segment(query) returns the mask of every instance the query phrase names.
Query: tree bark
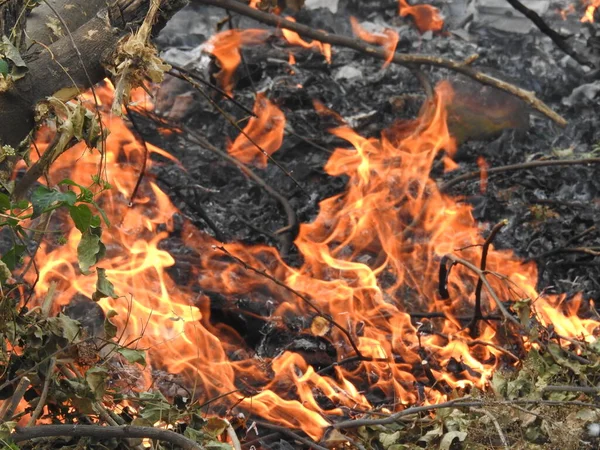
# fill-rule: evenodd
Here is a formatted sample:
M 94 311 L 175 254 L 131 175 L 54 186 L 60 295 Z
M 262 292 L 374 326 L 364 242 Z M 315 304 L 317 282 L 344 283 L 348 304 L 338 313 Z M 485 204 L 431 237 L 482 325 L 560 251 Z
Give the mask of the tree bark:
M 108 7 L 89 15 L 90 19 L 78 28 L 71 31 L 71 37 L 65 29 L 65 36 L 45 47 L 38 53 L 25 55 L 29 70 L 26 76 L 16 81 L 10 89 L 0 94 L 0 145 L 9 145 L 16 147 L 28 134 L 34 126 L 34 110 L 36 103 L 45 98 L 61 92 L 61 98 L 72 96 L 76 89 L 64 90 L 73 87 L 83 90 L 100 81 L 106 76 L 102 62 L 111 55 L 120 39 L 128 33 L 136 30 L 145 18 L 150 2 L 149 0 L 118 0 Z M 161 5 L 158 20 L 154 27 L 153 32 L 160 30 L 171 16 L 186 4 L 187 0 L 160 0 Z M 48 33 L 38 37 L 41 41 L 49 39 Z M 73 47 L 73 40 L 77 47 Z

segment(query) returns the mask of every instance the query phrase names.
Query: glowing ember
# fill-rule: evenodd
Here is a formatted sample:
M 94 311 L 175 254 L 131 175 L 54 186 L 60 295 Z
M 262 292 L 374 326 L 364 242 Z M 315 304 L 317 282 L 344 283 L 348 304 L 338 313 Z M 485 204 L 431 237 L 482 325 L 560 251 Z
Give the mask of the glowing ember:
M 314 40 L 311 42 L 304 41 L 296 32 L 286 29 L 282 28 L 281 31 L 285 39 L 289 44 L 294 45 L 300 46 L 304 48 L 311 49 L 315 49 L 321 52 L 325 58 L 328 63 L 331 63 L 331 45 Z M 286 17 L 284 18 L 295 23 L 295 19 L 292 17 Z
M 159 245 L 168 234 L 176 207 L 149 177 L 145 178 L 133 207 L 127 207 L 145 151 L 119 118 L 105 116 L 105 126 L 112 130 L 107 142 L 107 178 L 116 187 L 100 199 L 113 225 L 105 234 L 107 257 L 100 262 L 121 298 L 100 300 L 101 308 L 119 313 L 112 320 L 122 329 L 124 343 L 140 337 L 139 346 L 147 349 L 150 365 L 182 376 L 202 401 L 222 396 L 218 401 L 288 427 L 300 428 L 317 440 L 333 416 L 343 416 L 345 409 L 372 410 L 371 395 L 388 399 L 399 408 L 409 404 L 442 401 L 451 390 L 485 386 L 496 367 L 506 363 L 502 349 L 481 342 L 499 342 L 494 324 L 481 322 L 479 341 L 473 342 L 455 317 L 472 314 L 476 277 L 461 265 L 454 268 L 448 281 L 450 300 L 442 299 L 436 287 L 441 256 L 461 248 L 460 257 L 470 261 L 480 260 L 481 229 L 471 215 L 471 206 L 440 193 L 429 175 L 433 163 L 443 153 L 452 154 L 455 145 L 447 130 L 445 106 L 452 92 L 446 83 L 437 88 L 436 100 L 424 108 L 420 118 L 385 134 L 382 139 L 366 139 L 344 125 L 331 132 L 348 143 L 349 148 L 337 148 L 324 169 L 333 176 L 348 176 L 347 192 L 321 202 L 319 215 L 313 223 L 302 225 L 295 243 L 305 262 L 299 269 L 285 265 L 274 248 L 234 243 L 223 245 L 227 252 L 279 280 L 311 300 L 325 314 L 347 329 L 366 360 L 342 364 L 357 354 L 344 334 L 327 323 L 287 290 L 242 266 L 212 246 L 222 245 L 186 222 L 180 234 L 187 248 L 192 249 L 190 286 L 178 286 L 165 272 L 177 261 Z M 273 303 L 273 314 L 262 319 L 287 332 L 287 318 L 307 317 L 305 333 L 330 342 L 338 366 L 320 374 L 297 353 L 288 351 L 272 359 L 256 358 L 238 331 L 226 325 L 210 322 L 210 298 L 199 292 L 218 292 L 230 300 L 240 295 L 255 301 L 265 294 Z M 597 322 L 577 318 L 578 302 L 570 302 L 567 310 L 558 299 L 539 297 L 535 290 L 537 275 L 534 264 L 521 264 L 510 251 L 489 249 L 486 271 L 503 275 L 489 280 L 500 298 L 529 304 L 543 324 L 550 324 L 563 336 L 591 336 Z M 43 301 L 53 280 L 58 283 L 55 307 L 66 304 L 78 293 L 88 297 L 95 289 L 96 277 L 82 275 L 77 267 L 78 230 L 73 229 L 63 247 L 43 244 L 38 254 L 38 267 L 42 268 L 36 288 L 37 302 Z M 97 171 L 97 156 L 79 146 L 59 160 L 50 175 L 53 184 L 67 177 L 87 185 Z M 261 96 L 254 108 L 260 118 L 281 117 L 264 129 L 283 127 L 281 111 L 265 113 L 271 105 Z M 448 318 L 415 323 L 410 312 L 443 312 Z M 490 297 L 482 296 L 485 310 L 494 310 Z M 109 98 L 109 88 L 100 88 L 102 95 Z M 166 155 L 161 149 L 150 146 L 150 151 Z M 252 161 L 261 160 L 253 148 Z M 140 380 L 140 389 L 150 388 Z
M 267 99 L 264 93 L 258 93 L 253 110 L 257 117 L 251 117 L 248 123 L 244 129 L 244 133 L 240 134 L 228 150 L 229 154 L 233 156 L 242 162 L 264 168 L 267 164 L 267 156 L 257 148 L 257 144 L 270 156 L 279 149 L 282 143 L 285 125 L 286 121 L 283 113 L 280 109 Z
M 360 25 L 355 17 L 351 16 L 350 19 L 353 31 L 359 38 L 371 44 L 383 47 L 388 55 L 383 67 L 387 67 L 391 62 L 399 40 L 399 34 L 393 30 L 387 28 L 381 33 L 370 33 L 367 31 Z
M 408 15 L 412 16 L 418 29 L 422 33 L 429 30 L 434 31 L 439 31 L 442 29 L 444 22 L 438 9 L 430 5 L 422 4 L 412 6 L 405 0 L 399 0 L 399 14 L 403 17 Z

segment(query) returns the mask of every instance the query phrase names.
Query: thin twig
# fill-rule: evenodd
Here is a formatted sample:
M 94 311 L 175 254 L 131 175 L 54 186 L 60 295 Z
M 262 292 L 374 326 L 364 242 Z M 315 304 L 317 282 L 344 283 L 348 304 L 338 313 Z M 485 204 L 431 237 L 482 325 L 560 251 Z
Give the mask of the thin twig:
M 411 407 L 383 418 L 373 419 L 360 419 L 348 420 L 336 423 L 331 426 L 335 429 L 345 429 L 383 425 L 394 423 L 406 416 L 412 415 L 444 408 L 482 407 L 487 405 L 494 406 L 535 405 L 558 406 L 577 406 L 600 409 L 600 405 L 592 403 L 577 401 L 566 401 L 534 399 L 522 399 L 503 401 L 474 401 L 468 396 L 462 398 L 451 400 L 450 401 L 436 404 Z
M 518 0 L 506 0 L 513 8 L 520 12 L 532 21 L 538 29 L 548 36 L 556 45 L 556 46 L 566 54 L 570 56 L 581 65 L 593 68 L 594 64 L 585 57 L 579 54 L 567 43 L 566 38 L 549 27 L 541 17 L 534 11 L 528 8 Z
M 130 426 L 105 426 L 73 424 L 63 424 L 59 425 L 44 425 L 29 427 L 17 427 L 10 437 L 14 442 L 20 442 L 39 438 L 63 436 L 76 437 L 93 437 L 103 439 L 109 439 L 116 438 L 120 439 L 141 438 L 147 438 L 153 440 L 168 442 L 181 447 L 186 450 L 202 450 L 203 447 L 182 435 L 176 433 L 172 431 L 152 427 Z
M 509 444 L 507 439 L 503 432 L 501 427 L 496 417 L 489 411 L 485 409 L 481 408 L 472 407 L 471 410 L 486 415 L 491 420 L 494 425 L 502 443 L 505 449 L 510 449 Z
M 224 8 L 272 26 L 292 30 L 303 36 L 334 45 L 349 48 L 369 55 L 384 61 L 389 60 L 389 52 L 385 49 L 376 47 L 362 41 L 321 30 L 316 30 L 308 26 L 288 20 L 278 16 L 260 11 L 235 0 L 194 0 L 198 3 Z M 525 90 L 476 70 L 464 63 L 429 55 L 395 53 L 391 61 L 398 64 L 408 66 L 426 65 L 445 68 L 465 75 L 483 84 L 488 85 L 507 92 L 520 98 L 530 106 L 548 117 L 561 126 L 566 126 L 566 120 L 537 98 L 533 92 Z
M 491 285 L 487 279 L 486 274 L 477 267 L 468 261 L 451 254 L 447 254 L 446 257 L 454 262 L 462 265 L 466 267 L 472 271 L 481 279 L 486 290 L 490 296 L 495 302 L 497 307 L 506 319 L 514 324 L 519 327 L 523 327 L 520 323 L 506 308 L 493 289 Z
M 133 128 L 135 137 L 143 147 L 143 156 L 142 165 L 136 183 L 130 196 L 128 206 L 132 207 L 138 191 L 145 174 L 147 165 L 147 161 L 149 156 L 149 151 L 146 140 L 144 138 L 131 110 L 127 104 L 124 105 L 126 112 L 127 116 Z
M 549 385 L 542 388 L 542 392 L 579 392 L 589 394 L 600 394 L 600 388 L 591 386 L 587 386 L 557 385 Z
M 505 172 L 519 170 L 524 170 L 541 167 L 556 166 L 581 165 L 590 164 L 600 164 L 600 158 L 588 158 L 584 159 L 564 160 L 546 160 L 534 161 L 490 168 L 487 171 L 488 175 Z M 461 175 L 442 184 L 438 189 L 442 192 L 447 192 L 452 187 L 464 181 L 481 177 L 480 176 L 480 171 L 478 170 Z
M 483 316 L 481 308 L 481 296 L 483 284 L 482 278 L 480 277 L 476 286 L 474 312 L 472 320 L 467 326 L 470 331 L 470 336 L 473 338 L 477 337 L 478 333 L 477 325 Z M 489 248 L 498 232 L 508 223 L 507 220 L 503 220 L 495 225 L 490 232 L 482 247 L 482 252 L 481 256 L 480 269 L 483 273 L 485 271 L 486 267 Z
M 253 111 L 235 99 L 229 94 L 217 86 L 209 82 L 191 71 L 185 69 L 185 68 L 169 63 L 174 70 L 170 70 L 166 73 L 178 79 L 186 81 L 194 87 L 198 84 L 195 82 L 199 82 L 222 95 L 235 105 L 241 109 L 246 113 L 254 117 L 257 117 Z
M 2 410 L 0 412 L 0 423 L 3 422 L 10 421 L 15 413 L 16 409 L 21 401 L 32 381 L 27 377 L 23 377 L 15 389 L 12 396 L 9 400 L 5 400 L 5 402 L 2 406 Z
M 33 426 L 41 414 L 45 405 L 49 390 L 50 384 L 53 378 L 55 366 L 56 366 L 56 359 L 54 356 L 50 361 L 49 368 L 48 368 L 42 391 L 38 399 L 38 402 L 34 410 L 28 423 L 28 426 Z

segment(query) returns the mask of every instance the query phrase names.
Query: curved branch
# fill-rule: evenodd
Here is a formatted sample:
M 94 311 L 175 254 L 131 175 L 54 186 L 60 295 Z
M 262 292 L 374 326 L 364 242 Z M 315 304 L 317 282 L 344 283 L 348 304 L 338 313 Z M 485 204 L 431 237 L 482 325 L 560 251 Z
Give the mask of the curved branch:
M 203 447 L 182 435 L 178 434 L 173 431 L 150 427 L 132 426 L 107 426 L 91 425 L 69 424 L 62 424 L 60 425 L 44 425 L 29 427 L 17 427 L 11 435 L 11 439 L 16 443 L 28 440 L 39 438 L 63 436 L 78 437 L 92 437 L 104 439 L 115 438 L 123 439 L 134 438 L 148 438 L 152 440 L 164 441 L 178 446 L 185 450 L 203 450 Z
M 294 31 L 301 35 L 326 43 L 352 49 L 385 61 L 389 59 L 389 54 L 385 49 L 373 46 L 363 41 L 320 30 L 316 30 L 308 26 L 287 20 L 280 17 L 251 8 L 235 0 L 193 0 L 199 3 L 223 8 L 251 18 L 258 21 L 269 25 Z M 534 93 L 523 89 L 471 68 L 468 63 L 455 61 L 439 57 L 427 55 L 395 53 L 392 62 L 407 66 L 415 66 L 426 65 L 445 68 L 460 73 L 481 83 L 507 92 L 519 98 L 534 109 L 545 115 L 562 127 L 566 126 L 567 121 L 561 116 L 536 97 Z

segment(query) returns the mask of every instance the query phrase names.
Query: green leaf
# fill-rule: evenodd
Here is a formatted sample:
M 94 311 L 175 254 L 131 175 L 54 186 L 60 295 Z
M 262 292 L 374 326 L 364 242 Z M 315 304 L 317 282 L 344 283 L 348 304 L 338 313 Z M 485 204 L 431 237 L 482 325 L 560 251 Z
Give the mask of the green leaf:
M 21 258 L 25 251 L 26 247 L 22 245 L 14 245 L 8 252 L 3 255 L 1 259 L 8 268 L 9 270 L 13 271 L 16 267 L 16 265 L 20 262 Z
M 74 342 L 76 338 L 80 335 L 81 327 L 79 322 L 61 313 L 56 317 L 47 318 L 46 322 L 48 326 L 49 331 L 58 336 L 62 337 L 66 339 L 70 342 Z
M 9 196 L 3 193 L 0 193 L 0 210 L 3 211 L 9 210 L 11 208 L 11 204 Z
M 70 206 L 69 209 L 70 215 L 74 222 L 76 227 L 81 233 L 85 233 L 89 228 L 91 224 L 92 217 L 92 213 L 88 206 L 83 204 L 74 206 Z
M 97 231 L 99 229 L 90 228 L 82 234 L 82 237 L 77 249 L 78 259 L 81 272 L 86 275 L 90 273 L 89 268 L 98 262 L 98 260 L 105 254 L 105 248 L 101 241 Z
M 115 337 L 117 333 L 117 328 L 109 319 L 119 314 L 116 311 L 111 309 L 106 313 L 106 317 L 104 322 L 104 326 L 105 336 L 107 340 L 109 340 Z
M 68 179 L 64 179 L 57 184 L 62 185 L 68 185 L 76 187 L 80 189 L 81 193 L 78 197 L 78 201 L 88 203 L 92 203 L 93 201 L 94 195 L 92 191 L 86 187 L 77 183 L 72 180 Z
M 33 206 L 33 218 L 37 217 L 47 210 L 51 206 L 52 206 L 57 202 L 69 205 L 74 205 L 77 199 L 77 198 L 74 192 L 68 191 L 64 193 L 54 189 L 49 189 L 44 186 L 39 186 L 33 193 L 31 197 L 31 202 Z
M 90 202 L 96 207 L 98 211 L 101 215 L 104 221 L 107 226 L 110 226 L 110 222 L 104 210 L 94 201 Z
M 9 67 L 7 62 L 3 59 L 0 59 L 0 75 L 5 76 L 7 76 L 9 71 Z
M 108 374 L 107 370 L 102 367 L 95 366 L 87 370 L 85 375 L 86 381 L 93 393 L 96 400 L 101 400 L 106 390 L 106 381 Z
M 98 301 L 103 298 L 108 297 L 114 298 L 118 298 L 114 291 L 114 285 L 107 279 L 106 274 L 106 270 L 102 268 L 97 268 L 97 275 L 96 292 L 93 293 L 92 298 L 93 301 Z
M 145 352 L 144 351 L 121 347 L 116 351 L 120 354 L 130 363 L 138 363 L 143 366 L 146 366 Z

